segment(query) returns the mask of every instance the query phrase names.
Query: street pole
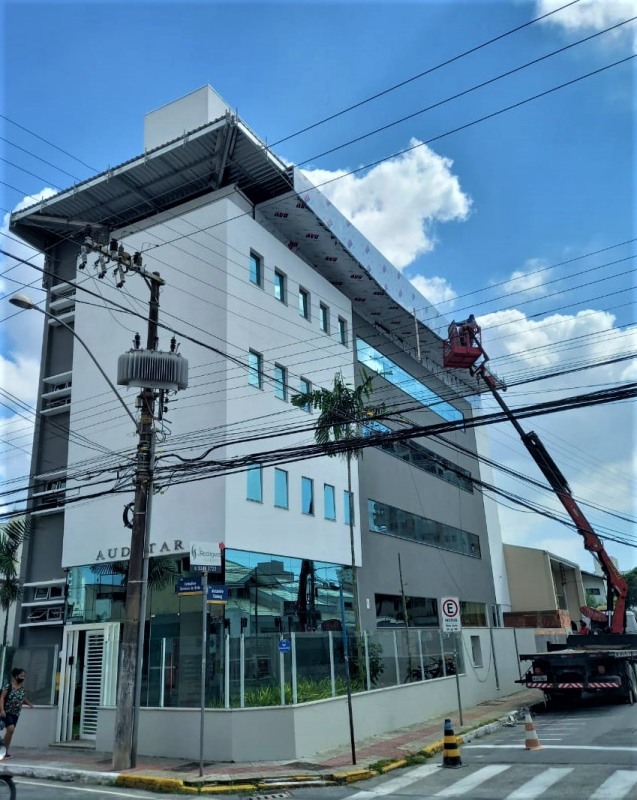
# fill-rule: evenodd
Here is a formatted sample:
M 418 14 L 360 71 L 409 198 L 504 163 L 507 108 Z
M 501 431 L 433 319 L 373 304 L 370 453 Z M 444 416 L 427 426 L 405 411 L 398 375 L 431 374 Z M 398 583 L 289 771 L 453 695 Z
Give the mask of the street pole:
M 200 701 L 201 705 L 200 724 L 200 755 L 199 776 L 202 777 L 204 773 L 204 738 L 205 732 L 204 728 L 205 722 L 206 692 L 207 662 L 207 617 L 208 573 L 204 572 L 202 576 L 202 648 L 201 671 Z
M 141 636 L 139 627 L 145 624 L 145 611 L 142 607 L 142 591 L 144 571 L 145 546 L 149 497 L 152 490 L 152 474 L 154 446 L 155 391 L 151 388 L 143 388 L 139 396 L 141 407 L 135 481 L 135 493 L 128 574 L 126 592 L 125 616 L 123 621 L 117 687 L 117 701 L 113 748 L 113 770 L 120 771 L 135 766 L 133 758 L 136 754 L 137 718 L 140 710 L 136 705 L 136 665 L 143 657 L 143 651 L 139 647 Z M 147 350 L 156 350 L 158 331 L 159 297 L 160 286 L 163 282 L 158 273 L 144 273 L 151 291 L 147 336 Z

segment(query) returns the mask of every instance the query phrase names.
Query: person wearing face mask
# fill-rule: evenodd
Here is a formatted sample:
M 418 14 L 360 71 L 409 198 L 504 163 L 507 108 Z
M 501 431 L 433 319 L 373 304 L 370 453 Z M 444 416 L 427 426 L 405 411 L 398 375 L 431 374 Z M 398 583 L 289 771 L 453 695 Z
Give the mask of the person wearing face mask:
M 12 677 L 11 682 L 4 686 L 0 693 L 0 717 L 6 727 L 6 733 L 4 739 L 6 750 L 5 758 L 13 758 L 9 752 L 9 748 L 22 708 L 23 704 L 33 709 L 33 705 L 26 697 L 23 685 L 26 676 L 25 671 L 21 668 L 14 668 L 11 673 Z

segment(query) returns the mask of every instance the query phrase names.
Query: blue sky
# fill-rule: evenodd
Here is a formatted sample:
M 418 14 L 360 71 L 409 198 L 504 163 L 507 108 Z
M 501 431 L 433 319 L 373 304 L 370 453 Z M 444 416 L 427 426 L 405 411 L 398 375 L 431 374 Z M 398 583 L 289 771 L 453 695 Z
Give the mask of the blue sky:
M 84 165 L 4 119 L 1 200 L 2 214 L 49 186 L 64 188 L 99 171 L 142 152 L 143 114 L 209 82 L 281 157 L 304 166 L 317 182 L 344 175 L 325 188 L 336 204 L 450 318 L 476 313 L 485 325 L 485 343 L 500 374 L 510 379 L 578 363 L 598 362 L 635 350 L 633 261 L 607 264 L 634 254 L 634 243 L 560 266 L 553 266 L 635 237 L 635 61 L 630 61 L 508 112 L 350 176 L 346 174 L 635 53 L 635 23 L 575 47 L 456 100 L 317 159 L 321 153 L 637 14 L 635 1 L 616 4 L 586 0 L 298 136 L 286 137 L 561 5 L 557 0 L 526 2 L 363 2 L 155 3 L 5 3 L 3 114 L 83 161 Z M 634 409 L 627 403 L 543 418 L 536 425 L 578 495 L 634 519 Z M 38 356 L 36 323 L 14 313 L 2 300 L 4 385 L 32 405 Z M 504 540 L 547 548 L 592 569 L 575 534 L 534 515 L 502 509 Z M 540 381 L 509 392 L 512 406 L 635 380 L 635 366 L 622 362 L 566 377 Z M 493 431 L 492 455 L 537 478 L 529 458 L 517 445 L 514 434 L 500 426 Z M 28 430 L 5 457 L 4 480 L 25 474 Z M 590 521 L 624 537 L 635 534 L 629 522 L 596 511 Z M 2 279 L 2 297 L 19 287 L 9 279 L 32 281 L 28 268 L 14 269 Z M 624 569 L 636 566 L 635 549 L 608 543 Z M 7 405 L 6 433 L 29 427 Z M 3 238 L 5 248 L 30 258 L 29 250 Z

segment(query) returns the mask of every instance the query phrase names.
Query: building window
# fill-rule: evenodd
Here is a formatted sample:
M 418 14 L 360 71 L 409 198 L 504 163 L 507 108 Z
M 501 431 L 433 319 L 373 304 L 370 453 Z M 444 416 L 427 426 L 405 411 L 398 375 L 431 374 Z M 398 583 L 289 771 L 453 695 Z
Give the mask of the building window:
M 355 524 L 355 520 L 354 499 L 353 494 L 346 490 L 343 492 L 344 514 L 344 521 L 346 525 Z
M 281 469 L 275 468 L 274 473 L 274 505 L 279 508 L 288 509 L 289 507 L 288 482 L 288 472 Z
M 324 484 L 324 517 L 328 520 L 336 520 L 335 495 L 335 490 L 334 486 L 328 484 Z
M 250 251 L 250 257 L 249 262 L 250 282 L 258 286 L 262 286 L 263 276 L 263 261 L 262 257 L 253 251 Z
M 341 345 L 347 346 L 348 342 L 347 321 L 339 316 L 338 321 L 338 329 L 339 341 Z
M 441 522 L 429 519 L 377 501 L 370 499 L 368 505 L 369 530 L 402 538 L 481 559 L 480 539 L 478 535 L 461 530 Z
M 299 314 L 305 319 L 310 319 L 310 296 L 309 292 L 302 288 L 299 288 Z
M 482 654 L 480 636 L 470 636 L 473 665 L 476 667 L 483 667 L 483 659 Z
M 263 356 L 256 351 L 250 350 L 249 352 L 248 365 L 248 380 L 249 384 L 258 388 L 262 388 L 263 382 Z
M 404 598 L 399 595 L 375 594 L 376 623 L 377 627 L 405 627 L 405 609 L 407 614 L 407 621 L 410 627 L 439 627 L 439 622 L 437 604 L 437 600 L 433 598 L 410 596 Z M 440 664 L 440 674 L 430 677 L 439 677 L 443 676 L 442 664 Z
M 486 607 L 484 603 L 468 601 L 461 601 L 460 606 L 461 625 L 468 627 L 487 627 L 487 618 Z
M 278 270 L 275 269 L 274 274 L 274 295 L 276 299 L 283 303 L 287 303 L 286 290 L 286 275 Z
M 274 369 L 274 392 L 276 397 L 283 400 L 287 400 L 288 391 L 287 378 L 287 369 L 278 364 L 275 364 Z
M 302 514 L 313 515 L 314 513 L 314 504 L 313 481 L 312 479 L 306 477 L 302 477 Z
M 305 395 L 309 395 L 312 391 L 312 385 L 310 381 L 306 379 L 301 377 L 300 380 L 300 393 Z M 306 412 L 311 413 L 312 408 L 310 402 L 301 408 Z
M 324 332 L 329 334 L 329 307 L 322 303 L 321 302 L 319 307 L 320 311 L 320 317 L 319 319 L 320 329 Z
M 256 502 L 262 502 L 262 467 L 258 465 L 254 465 L 249 468 L 247 472 L 247 499 Z

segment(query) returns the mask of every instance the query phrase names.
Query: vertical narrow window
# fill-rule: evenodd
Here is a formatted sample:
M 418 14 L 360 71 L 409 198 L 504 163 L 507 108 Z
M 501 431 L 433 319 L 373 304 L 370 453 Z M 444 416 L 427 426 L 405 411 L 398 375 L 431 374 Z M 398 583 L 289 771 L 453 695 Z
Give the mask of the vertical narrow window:
M 302 377 L 300 379 L 300 393 L 307 395 L 312 392 L 312 385 L 310 381 Z M 303 410 L 309 413 L 311 412 L 311 406 L 309 403 L 302 407 L 302 411 Z
M 302 288 L 299 288 L 299 315 L 306 319 L 310 319 L 310 297 L 309 292 Z
M 324 484 L 324 517 L 328 520 L 336 520 L 335 494 L 335 490 L 334 486 L 328 484 Z
M 249 264 L 249 272 L 250 280 L 254 285 L 262 286 L 263 270 L 263 261 L 262 257 L 253 251 L 250 251 Z
M 249 468 L 247 472 L 247 499 L 256 502 L 262 502 L 262 467 L 258 465 L 254 465 Z
M 345 489 L 343 493 L 344 513 L 344 518 L 345 524 L 355 524 L 354 501 L 354 496 Z
M 348 343 L 347 321 L 339 316 L 338 321 L 338 329 L 339 343 L 347 347 Z
M 287 400 L 288 391 L 287 386 L 287 369 L 278 364 L 275 364 L 274 369 L 274 392 L 276 397 L 283 400 Z
M 288 484 L 288 472 L 281 469 L 275 468 L 274 473 L 274 505 L 279 508 L 288 509 L 289 505 Z
M 261 354 L 250 349 L 248 360 L 248 383 L 258 388 L 262 388 L 263 378 L 263 358 Z
M 306 477 L 302 477 L 302 514 L 313 515 L 314 513 L 314 501 L 313 480 Z
M 276 299 L 283 303 L 286 303 L 286 278 L 285 274 L 275 269 L 274 276 L 274 295 Z
M 319 314 L 320 328 L 324 333 L 329 333 L 329 307 L 322 303 L 320 303 L 319 310 Z

